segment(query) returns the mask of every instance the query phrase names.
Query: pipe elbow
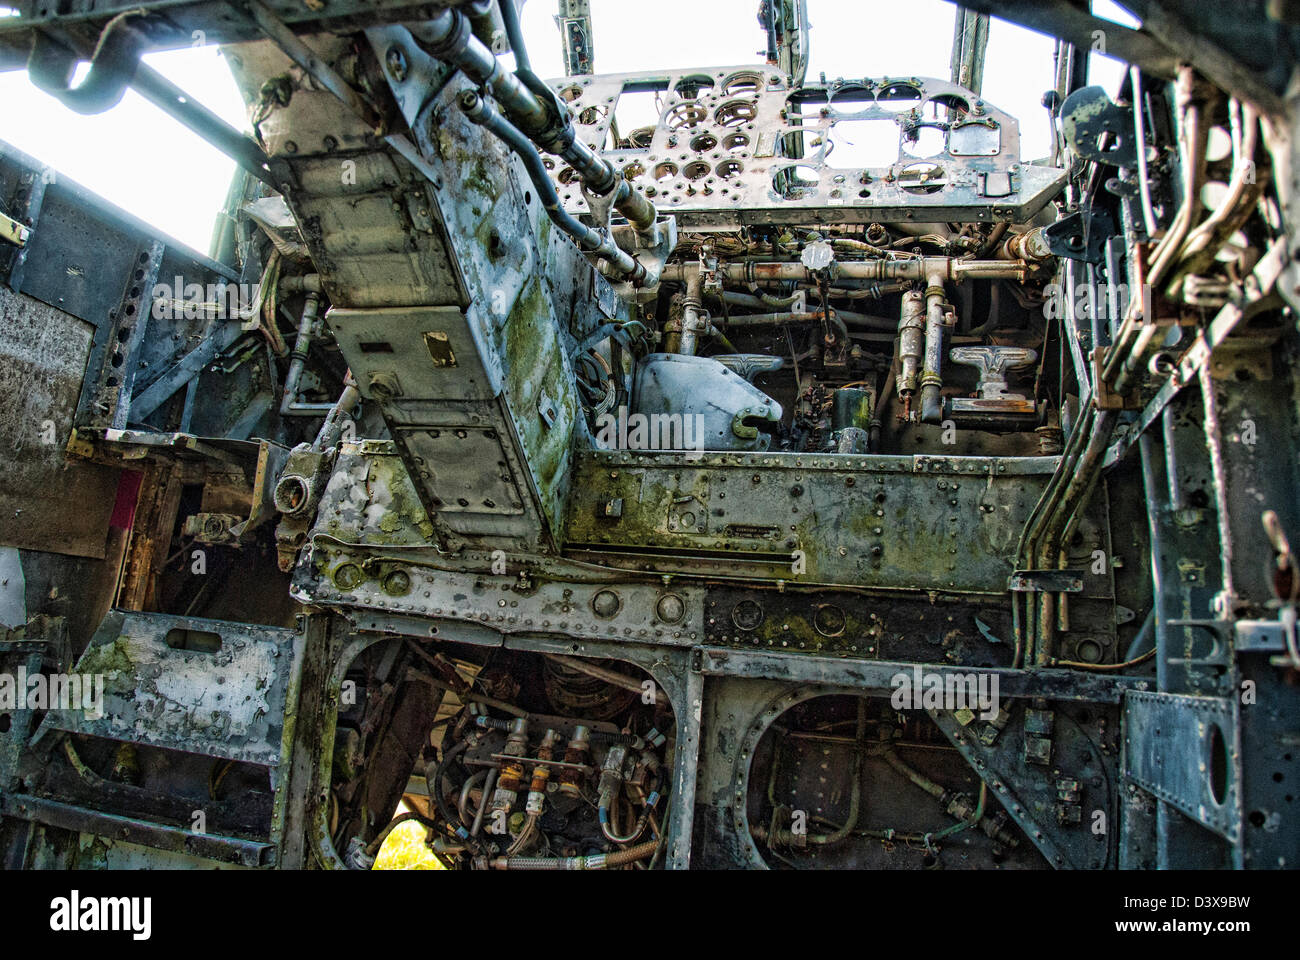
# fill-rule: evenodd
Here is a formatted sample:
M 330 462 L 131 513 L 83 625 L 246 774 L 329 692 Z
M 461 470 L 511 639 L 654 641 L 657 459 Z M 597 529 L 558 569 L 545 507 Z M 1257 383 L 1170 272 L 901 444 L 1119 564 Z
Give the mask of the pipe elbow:
M 60 100 L 66 107 L 82 115 L 91 115 L 104 112 L 120 102 L 137 71 L 146 42 L 145 36 L 121 20 L 104 32 L 94 53 L 89 71 L 81 82 L 74 86 L 72 80 L 78 58 L 73 51 L 43 34 L 36 33 L 28 62 L 28 73 L 34 85 Z
M 942 405 L 939 386 L 935 384 L 924 384 L 921 391 L 921 419 L 923 423 L 938 424 L 942 422 Z

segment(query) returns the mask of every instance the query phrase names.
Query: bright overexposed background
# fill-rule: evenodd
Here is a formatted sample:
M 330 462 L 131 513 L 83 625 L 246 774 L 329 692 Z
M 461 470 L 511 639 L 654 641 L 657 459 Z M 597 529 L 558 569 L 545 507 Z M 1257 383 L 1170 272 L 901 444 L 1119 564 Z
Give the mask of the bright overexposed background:
M 0 138 L 188 245 L 206 252 L 215 214 L 224 201 L 234 163 L 131 90 L 113 110 L 92 117 L 79 116 L 33 86 L 24 72 L 0 73 Z M 659 0 L 650 8 L 620 0 L 591 0 L 596 71 L 607 73 L 762 63 L 765 43 L 753 0 Z M 895 75 L 948 77 L 955 7 L 944 0 L 809 0 L 811 80 Z M 1040 96 L 1053 85 L 1052 39 L 995 19 L 991 26 L 983 89 L 984 99 L 1020 119 L 1024 160 L 1047 155 L 1051 136 Z M 144 61 L 234 126 L 247 129 L 245 109 L 227 65 L 215 47 L 197 47 L 148 55 Z M 563 66 L 555 0 L 527 0 L 521 19 L 534 70 L 545 78 L 562 76 Z M 1125 66 L 1094 55 L 1089 79 L 1115 94 Z M 1138 23 L 1110 0 L 1094 0 L 1094 13 L 1129 27 Z

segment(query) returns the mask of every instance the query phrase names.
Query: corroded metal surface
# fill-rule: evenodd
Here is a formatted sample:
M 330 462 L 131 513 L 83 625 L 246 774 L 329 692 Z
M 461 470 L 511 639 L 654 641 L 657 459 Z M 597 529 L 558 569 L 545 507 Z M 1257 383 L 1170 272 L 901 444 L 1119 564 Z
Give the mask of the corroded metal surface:
M 0 407 L 0 447 L 5 451 L 0 472 L 0 541 L 9 545 L 89 557 L 103 558 L 119 473 L 110 467 L 67 460 L 65 454 L 91 339 L 89 326 L 71 316 L 0 286 L 0 392 L 6 399 Z

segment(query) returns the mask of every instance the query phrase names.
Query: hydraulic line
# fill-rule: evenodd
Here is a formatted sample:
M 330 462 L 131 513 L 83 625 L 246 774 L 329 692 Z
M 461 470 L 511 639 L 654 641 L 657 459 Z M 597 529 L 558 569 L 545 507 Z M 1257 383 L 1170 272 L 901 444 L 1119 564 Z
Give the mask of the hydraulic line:
M 1027 525 L 1018 559 L 1030 569 L 1052 569 L 1058 565 L 1062 534 L 1074 515 L 1085 508 L 1103 459 L 1106 447 L 1118 421 L 1117 411 L 1106 411 L 1098 415 L 1091 406 L 1071 435 L 1067 451 Z M 1037 625 L 1035 626 L 1033 595 L 1027 602 L 1026 633 L 1034 664 L 1045 667 L 1052 658 L 1052 645 L 1055 634 L 1056 594 L 1043 592 L 1037 596 Z M 1017 630 L 1017 648 L 1021 646 Z
M 1139 652 L 1150 642 L 1154 643 L 1154 638 L 1157 608 L 1154 602 L 1152 608 L 1145 618 L 1141 627 L 1131 642 L 1125 654 L 1125 660 L 1130 661 L 1139 656 Z
M 1077 461 L 1078 452 L 1091 425 L 1094 408 L 1089 406 L 1071 431 L 1057 468 L 1026 522 L 1017 546 L 1016 563 L 1019 569 L 1030 569 L 1033 564 L 1034 548 L 1046 513 L 1055 502 L 1058 491 Z M 1015 643 L 1012 666 L 1017 668 L 1023 660 L 1028 663 L 1034 655 L 1034 637 L 1033 606 L 1028 593 L 1024 602 L 1025 611 L 1022 619 L 1020 594 L 1012 592 L 1013 631 Z
M 458 812 L 453 810 L 445 797 L 441 788 L 441 779 L 450 762 L 466 750 L 471 742 L 466 738 L 444 752 L 441 760 L 430 763 L 426 768 L 426 785 L 430 796 L 444 821 L 459 839 L 470 843 L 473 839 L 469 831 L 461 824 Z
M 1045 540 L 1040 548 L 1039 561 L 1044 569 L 1055 563 L 1063 540 L 1062 535 L 1073 514 L 1085 508 L 1103 462 L 1105 451 L 1118 420 L 1117 411 L 1106 411 L 1097 415 L 1087 443 L 1079 459 L 1078 467 L 1071 477 L 1046 527 Z M 1045 603 L 1045 619 L 1041 624 L 1040 641 L 1035 653 L 1040 664 L 1051 657 L 1051 644 L 1054 638 L 1054 621 L 1046 613 L 1051 611 L 1055 595 L 1046 591 L 1042 596 Z
M 887 259 L 838 262 L 836 266 L 838 279 L 878 281 L 887 280 L 928 281 L 936 275 L 942 281 L 957 281 L 977 279 L 1010 279 L 1024 282 L 1034 265 L 1022 259 L 1002 260 L 981 260 L 944 257 L 919 257 L 908 259 Z M 800 262 L 771 261 L 759 262 L 719 263 L 718 274 L 723 280 L 739 284 L 767 281 L 796 281 L 811 283 L 817 281 L 813 273 Z M 680 282 L 686 279 L 690 271 L 698 269 L 694 264 L 673 263 L 666 266 L 661 275 L 662 280 Z
M 494 789 L 499 772 L 497 768 L 491 768 L 488 772 L 481 795 L 481 799 L 470 829 L 470 837 L 479 837 L 485 814 L 490 804 L 490 799 Z
M 146 16 L 144 9 L 131 9 L 117 14 L 102 28 L 90 61 L 90 69 L 75 87 L 72 83 L 78 59 L 77 54 L 43 31 L 35 31 L 27 66 L 33 85 L 58 98 L 69 109 L 84 115 L 96 114 L 110 109 L 121 101 L 138 68 L 141 55 L 149 44 L 148 36 L 126 23 L 129 18 Z
M 851 777 L 850 804 L 847 820 L 830 834 L 810 834 L 797 838 L 791 830 L 783 828 L 776 832 L 775 841 L 785 845 L 793 845 L 797 839 L 816 846 L 833 846 L 847 839 L 856 828 L 861 808 L 861 790 L 862 768 L 867 722 L 867 698 L 858 698 L 857 717 L 855 724 L 854 755 Z M 767 786 L 769 801 L 774 803 L 775 769 Z M 775 768 L 780 746 L 773 755 L 773 765 Z
M 1017 565 L 1022 569 L 1033 569 L 1040 536 L 1058 501 L 1062 487 L 1068 482 L 1066 478 L 1072 476 L 1092 422 L 1093 408 L 1089 407 L 1085 416 L 1078 421 L 1070 437 L 1057 469 L 1031 515 L 1022 534 L 1017 555 Z M 1034 593 L 1025 593 L 1023 622 L 1019 617 L 1018 594 L 1013 595 L 1013 626 L 1016 650 L 1012 665 L 1029 664 L 1037 663 L 1038 631 L 1038 609 Z
M 1205 178 L 1206 150 L 1209 128 L 1205 121 L 1205 104 L 1197 98 L 1193 71 L 1188 66 L 1181 70 L 1177 86 L 1179 103 L 1184 118 L 1183 137 L 1186 148 L 1183 158 L 1184 188 L 1182 202 L 1174 224 L 1158 246 L 1146 281 L 1154 288 L 1158 288 L 1176 261 L 1201 206 L 1200 190 Z
M 871 452 L 880 452 L 881 432 L 882 423 L 881 418 L 881 412 L 887 410 L 895 389 L 898 370 L 897 358 L 894 360 L 888 371 L 883 387 L 880 392 L 869 427 L 870 447 Z
M 918 787 L 935 798 L 940 800 L 944 797 L 946 792 L 944 788 L 920 773 L 903 762 L 892 748 L 887 748 L 881 751 L 881 755 L 890 766 Z
M 1204 181 L 1208 125 L 1204 121 L 1205 105 L 1194 96 L 1194 75 L 1191 67 L 1182 67 L 1177 84 L 1178 105 L 1183 120 L 1183 197 L 1175 218 L 1149 258 L 1150 267 L 1143 281 L 1153 290 L 1158 289 L 1178 259 L 1201 203 L 1200 191 Z M 1133 301 L 1112 347 L 1108 350 L 1102 372 L 1102 380 L 1111 384 L 1116 393 L 1124 394 L 1142 368 L 1142 356 L 1157 330 L 1155 316 L 1144 316 Z
M 1148 168 L 1144 97 L 1142 88 L 1140 68 L 1133 65 L 1130 69 L 1131 87 L 1135 129 L 1134 133 L 1135 153 L 1137 161 L 1138 184 L 1142 215 L 1147 237 L 1153 237 L 1158 228 L 1150 193 L 1150 180 Z
M 777 326 L 788 323 L 806 323 L 817 322 L 822 319 L 822 313 L 818 311 L 811 312 L 778 312 L 729 317 L 726 327 Z M 832 308 L 832 314 L 845 324 L 883 332 L 891 332 L 897 329 L 898 323 L 890 319 L 836 309 Z M 729 303 L 733 294 L 727 293 L 726 297 Z
M 945 336 L 948 328 L 946 317 L 950 309 L 944 292 L 942 275 L 937 271 L 927 277 L 925 338 L 924 345 L 924 364 L 921 380 L 921 421 L 927 423 L 939 423 L 942 419 L 942 366 Z
M 458 10 L 446 9 L 424 22 L 405 24 L 414 39 L 435 58 L 455 65 L 475 84 L 489 91 L 509 119 L 528 140 L 565 161 L 593 194 L 610 198 L 614 207 L 640 232 L 651 231 L 657 219 L 657 211 L 653 203 L 632 188 L 609 163 L 592 148 L 578 139 L 571 125 L 555 105 L 553 95 L 527 70 L 517 76 L 505 71 L 490 50 L 472 34 L 469 22 Z M 527 63 L 521 32 L 516 30 L 516 62 L 522 56 Z
M 973 826 L 977 826 L 993 839 L 1011 846 L 1017 845 L 1017 841 L 1012 834 L 994 820 L 986 817 L 987 797 L 987 783 L 982 781 L 976 806 L 972 811 L 965 795 L 950 792 L 911 767 L 901 760 L 891 746 L 886 745 L 879 753 L 891 767 L 915 785 L 945 805 L 945 812 L 960 821 L 940 831 L 922 835 L 921 839 L 927 843 L 947 837 Z
M 515 58 L 518 72 L 526 74 L 532 74 L 531 62 L 524 43 L 522 29 L 518 19 L 518 13 L 513 0 L 498 0 L 498 4 L 508 41 Z
M 563 231 L 575 240 L 581 249 L 609 262 L 619 276 L 630 278 L 634 284 L 641 285 L 647 281 L 646 269 L 615 243 L 612 237 L 585 225 L 564 210 L 539 154 L 527 138 L 485 100 L 472 91 L 466 90 L 459 95 L 458 104 L 470 121 L 483 127 L 499 139 L 522 160 L 542 204 L 551 220 Z
M 1084 662 L 1064 660 L 1050 660 L 1049 665 L 1055 667 L 1064 667 L 1103 672 L 1111 672 L 1126 669 L 1140 664 L 1150 659 L 1156 655 L 1156 649 L 1152 648 L 1144 653 L 1121 663 L 1111 664 L 1099 664 Z
M 321 322 L 319 315 L 320 296 L 315 293 L 309 293 L 306 298 L 294 346 L 290 355 L 290 364 L 286 376 L 280 408 L 281 416 L 303 415 L 319 416 L 330 413 L 333 403 L 307 403 L 296 400 L 311 342 L 318 336 Z
M 1219 536 L 1220 590 L 1215 598 L 1216 614 L 1221 619 L 1230 620 L 1235 618 L 1236 594 L 1233 575 L 1233 546 L 1228 488 L 1229 479 L 1224 461 L 1216 388 L 1210 366 L 1207 361 L 1199 366 L 1198 378 L 1203 400 L 1203 426 L 1210 463 Z
M 612 842 L 622 844 L 634 842 L 642 836 L 648 824 L 651 807 L 647 799 L 632 829 L 627 835 L 619 835 L 614 831 L 612 823 L 601 823 L 602 835 Z
M 723 293 L 723 298 L 739 305 L 755 306 L 760 304 L 773 309 L 789 309 L 804 296 L 803 291 L 797 291 L 788 297 L 777 297 L 763 291 L 755 285 L 748 285 L 751 292 L 750 298 L 740 294 Z M 738 297 L 743 299 L 734 299 Z
M 460 816 L 460 821 L 463 825 L 467 819 L 466 807 L 473 787 L 487 779 L 490 770 L 481 770 L 469 777 L 462 786 L 457 806 Z M 472 818 L 468 818 L 472 824 Z
M 1240 106 L 1241 115 L 1240 150 L 1236 158 L 1232 178 L 1223 200 L 1207 219 L 1188 235 L 1178 255 L 1179 264 L 1167 288 L 1167 295 L 1178 296 L 1185 276 L 1199 273 L 1210 265 L 1229 238 L 1242 227 L 1253 211 L 1264 188 L 1265 178 L 1257 175 L 1254 160 L 1259 128 L 1257 111 L 1247 103 Z
M 591 870 L 610 869 L 626 865 L 646 858 L 654 854 L 659 845 L 659 841 L 655 840 L 627 849 L 608 854 L 562 858 L 499 857 L 491 861 L 493 869 L 516 870 Z
M 436 823 L 418 813 L 409 811 L 398 816 L 388 823 L 385 827 L 365 849 L 365 853 L 372 858 L 377 854 L 385 841 L 395 828 L 408 821 L 417 821 L 427 828 L 433 830 L 437 828 Z

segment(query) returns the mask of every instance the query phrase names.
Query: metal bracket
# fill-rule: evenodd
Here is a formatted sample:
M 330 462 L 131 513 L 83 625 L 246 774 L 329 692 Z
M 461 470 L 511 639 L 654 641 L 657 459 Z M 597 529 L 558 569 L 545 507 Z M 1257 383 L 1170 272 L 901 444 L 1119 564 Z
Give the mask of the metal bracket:
M 1021 570 L 1014 572 L 1008 580 L 1008 590 L 1015 592 L 1032 592 L 1073 593 L 1082 591 L 1084 572 L 1079 570 Z
M 1115 235 L 1114 222 L 1108 213 L 1089 210 L 1076 212 L 1044 228 L 1043 235 L 1052 253 L 1056 256 L 1091 263 L 1102 263 L 1105 258 L 1104 250 L 1107 239 Z
M 1241 827 L 1240 750 L 1235 700 L 1127 690 L 1124 696 L 1125 731 L 1123 772 L 1131 781 L 1233 843 L 1239 841 Z
M 1120 167 L 1133 167 L 1136 163 L 1136 153 L 1133 141 L 1134 121 L 1131 108 L 1114 104 L 1101 86 L 1088 86 L 1075 91 L 1061 104 L 1061 119 L 1063 132 L 1069 147 L 1081 157 Z M 1104 149 L 1100 145 L 1102 135 L 1110 133 L 1110 145 Z

